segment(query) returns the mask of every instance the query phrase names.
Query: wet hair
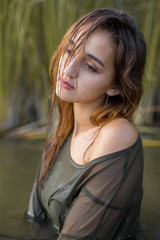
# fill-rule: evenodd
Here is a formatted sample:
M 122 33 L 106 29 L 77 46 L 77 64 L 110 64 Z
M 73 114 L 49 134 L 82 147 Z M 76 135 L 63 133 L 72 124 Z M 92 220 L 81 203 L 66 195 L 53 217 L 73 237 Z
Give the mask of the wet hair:
M 45 150 L 43 156 L 43 161 L 45 158 L 44 169 L 42 173 L 40 182 L 44 182 L 45 177 L 53 162 L 57 153 L 65 140 L 73 128 L 74 117 L 73 116 L 73 103 L 66 102 L 60 99 L 56 96 L 55 89 L 60 58 L 68 48 L 70 46 L 70 42 L 78 35 L 79 36 L 72 50 L 73 53 L 77 50 L 83 49 L 90 34 L 99 29 L 109 33 L 115 45 L 115 83 L 120 91 L 120 94 L 109 98 L 108 104 L 96 110 L 90 117 L 90 119 L 93 125 L 101 127 L 105 124 L 113 119 L 120 118 L 125 118 L 130 119 L 138 106 L 142 95 L 143 86 L 142 81 L 146 57 L 146 45 L 143 36 L 133 18 L 125 12 L 107 8 L 102 8 L 93 11 L 80 18 L 68 31 L 62 40 L 57 50 L 53 56 L 50 65 L 50 69 L 51 87 L 50 91 L 51 105 L 47 127 L 47 132 L 49 132 L 54 113 L 58 111 L 57 127 L 54 131 L 50 133 L 50 137 L 48 137 Z M 70 61 L 74 54 L 69 55 L 68 61 Z M 84 29 L 84 31 L 80 30 Z

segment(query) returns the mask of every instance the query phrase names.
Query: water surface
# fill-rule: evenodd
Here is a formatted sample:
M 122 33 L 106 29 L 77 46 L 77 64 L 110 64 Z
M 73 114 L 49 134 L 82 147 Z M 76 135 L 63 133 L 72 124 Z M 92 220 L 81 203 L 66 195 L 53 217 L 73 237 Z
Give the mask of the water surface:
M 34 180 L 38 164 L 41 158 L 41 155 L 44 144 L 44 140 L 8 140 L 0 139 L 0 154 L 1 158 L 0 165 L 0 187 L 1 191 L 0 198 L 0 240 L 18 239 L 22 240 L 33 239 L 31 240 L 41 239 L 45 240 L 50 239 L 54 240 L 57 237 L 53 235 L 50 225 L 40 222 L 35 223 L 27 219 L 24 214 L 27 208 L 29 197 Z M 156 147 L 144 147 L 145 158 L 144 179 L 144 196 L 142 204 L 142 209 L 140 221 L 141 223 L 141 228 L 138 236 L 138 240 L 160 240 L 160 208 L 159 204 L 160 194 L 160 189 L 159 185 L 160 181 L 160 172 L 159 168 L 160 162 L 160 148 Z

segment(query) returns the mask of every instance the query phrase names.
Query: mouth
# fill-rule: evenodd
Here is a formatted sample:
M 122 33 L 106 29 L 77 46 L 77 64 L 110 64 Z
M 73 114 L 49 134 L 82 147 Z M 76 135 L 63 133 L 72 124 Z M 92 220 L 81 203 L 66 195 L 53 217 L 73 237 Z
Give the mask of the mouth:
M 75 88 L 67 81 L 62 79 L 60 80 L 61 82 L 61 86 L 66 89 L 68 90 L 72 90 Z

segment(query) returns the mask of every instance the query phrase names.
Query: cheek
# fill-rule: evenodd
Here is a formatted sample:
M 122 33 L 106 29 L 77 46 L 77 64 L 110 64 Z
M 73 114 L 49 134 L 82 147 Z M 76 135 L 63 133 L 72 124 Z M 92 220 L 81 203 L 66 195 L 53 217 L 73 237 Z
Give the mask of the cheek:
M 92 77 L 91 75 L 86 75 L 82 77 L 83 81 L 82 85 L 81 83 L 81 88 L 86 91 L 89 93 L 87 94 L 92 93 L 90 94 L 94 93 L 97 94 L 106 92 L 106 90 L 110 84 L 107 83 L 107 80 L 105 76 L 100 76 L 99 74 L 95 75 L 93 73 Z M 79 85 L 81 81 L 78 81 Z
M 60 84 L 58 80 L 56 83 L 56 95 L 59 96 L 60 90 Z

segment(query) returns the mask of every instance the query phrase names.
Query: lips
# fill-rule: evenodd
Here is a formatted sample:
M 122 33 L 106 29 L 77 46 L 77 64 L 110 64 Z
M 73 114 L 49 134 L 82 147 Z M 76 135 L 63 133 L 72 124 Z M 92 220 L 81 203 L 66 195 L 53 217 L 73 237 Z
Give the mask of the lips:
M 61 86 L 66 89 L 69 90 L 73 90 L 74 88 L 68 81 L 61 79 Z

